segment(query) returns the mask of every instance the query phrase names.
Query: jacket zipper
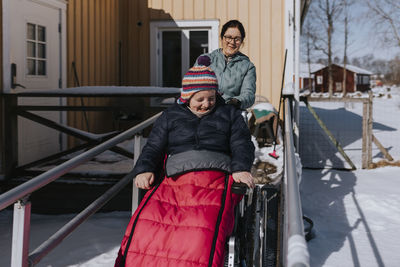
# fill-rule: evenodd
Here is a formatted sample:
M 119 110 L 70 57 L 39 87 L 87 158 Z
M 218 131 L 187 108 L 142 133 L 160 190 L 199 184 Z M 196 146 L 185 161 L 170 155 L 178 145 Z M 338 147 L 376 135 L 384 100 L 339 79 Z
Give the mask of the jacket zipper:
M 225 58 L 224 61 L 225 59 L 225 64 L 221 77 L 221 82 L 219 88 L 223 88 L 224 77 L 225 73 L 228 63 L 229 62 L 226 62 Z
M 197 118 L 198 122 L 196 125 L 195 134 L 195 138 L 196 144 L 195 148 L 199 148 L 200 145 L 199 144 L 198 130 L 201 118 Z

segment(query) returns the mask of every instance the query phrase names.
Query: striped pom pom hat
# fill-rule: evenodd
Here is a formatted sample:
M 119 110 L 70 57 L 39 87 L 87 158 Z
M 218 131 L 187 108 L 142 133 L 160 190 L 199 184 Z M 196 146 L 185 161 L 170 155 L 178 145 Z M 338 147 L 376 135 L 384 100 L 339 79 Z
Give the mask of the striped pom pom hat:
M 199 91 L 206 90 L 216 90 L 218 93 L 218 84 L 216 76 L 214 72 L 207 66 L 195 66 L 190 68 L 183 78 L 182 83 L 181 95 L 178 99 L 176 103 L 181 104 L 187 103 L 192 96 Z

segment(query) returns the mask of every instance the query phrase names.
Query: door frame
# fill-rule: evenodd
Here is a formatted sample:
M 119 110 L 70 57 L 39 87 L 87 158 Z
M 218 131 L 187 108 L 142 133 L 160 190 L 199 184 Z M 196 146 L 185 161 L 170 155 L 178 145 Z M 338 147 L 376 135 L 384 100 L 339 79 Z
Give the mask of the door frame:
M 162 77 L 161 60 L 162 58 L 160 53 L 161 49 L 159 40 L 160 32 L 164 30 L 172 30 L 177 29 L 182 30 L 189 29 L 209 29 L 209 52 L 213 51 L 219 47 L 219 20 L 170 20 L 166 21 L 154 21 L 150 22 L 150 86 L 160 86 Z

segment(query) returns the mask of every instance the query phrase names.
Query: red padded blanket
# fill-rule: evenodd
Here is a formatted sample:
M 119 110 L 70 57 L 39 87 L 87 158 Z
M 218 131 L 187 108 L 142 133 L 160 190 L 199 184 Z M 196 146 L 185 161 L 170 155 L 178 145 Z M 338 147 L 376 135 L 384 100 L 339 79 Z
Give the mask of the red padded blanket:
M 241 196 L 231 193 L 232 177 L 220 171 L 195 171 L 171 178 L 166 178 L 157 186 L 148 192 L 132 217 L 127 227 L 115 265 L 116 267 L 127 266 L 144 266 L 148 267 L 155 266 L 172 267 L 207 266 L 218 267 L 223 266 L 226 240 L 233 230 L 234 218 L 234 207 L 240 200 Z M 128 242 L 129 248 L 125 250 Z

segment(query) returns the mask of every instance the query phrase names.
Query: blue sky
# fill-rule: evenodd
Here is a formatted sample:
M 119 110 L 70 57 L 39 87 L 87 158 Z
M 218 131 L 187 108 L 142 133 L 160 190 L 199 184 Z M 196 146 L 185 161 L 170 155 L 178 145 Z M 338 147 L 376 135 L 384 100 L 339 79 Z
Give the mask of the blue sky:
M 390 59 L 394 57 L 400 53 L 400 47 L 387 47 L 383 45 L 379 38 L 374 32 L 374 21 L 370 18 L 367 17 L 367 9 L 366 4 L 358 2 L 353 6 L 352 11 L 354 17 L 362 17 L 357 22 L 356 20 L 352 26 L 351 33 L 354 34 L 352 38 L 353 42 L 352 46 L 349 50 L 352 54 L 352 56 L 362 56 L 366 54 L 373 54 L 375 58 Z
M 375 33 L 374 21 L 372 17 L 368 17 L 369 12 L 365 2 L 363 1 L 359 1 L 351 7 L 350 13 L 353 18 L 350 28 L 349 46 L 347 52 L 349 58 L 361 57 L 368 54 L 373 54 L 375 58 L 384 59 L 389 59 L 393 58 L 397 55 L 400 55 L 400 47 L 393 47 L 385 46 L 380 40 L 379 36 Z M 334 56 L 343 57 L 344 36 L 341 23 L 339 22 L 335 26 L 334 39 L 335 37 L 334 52 Z

